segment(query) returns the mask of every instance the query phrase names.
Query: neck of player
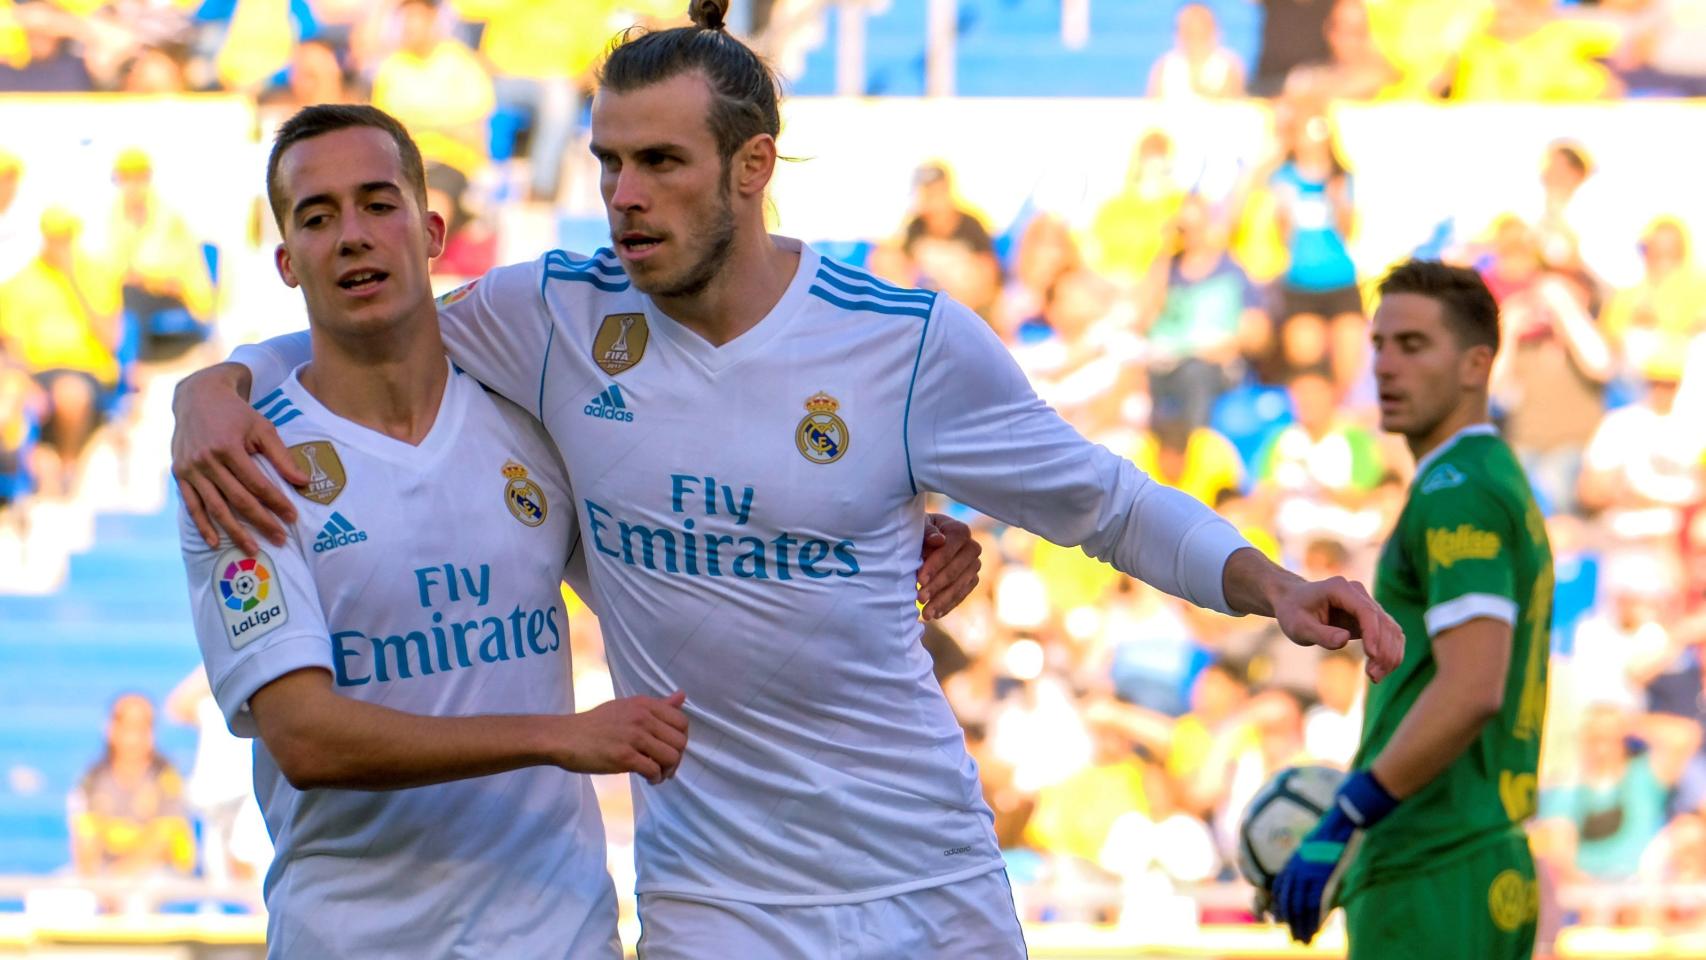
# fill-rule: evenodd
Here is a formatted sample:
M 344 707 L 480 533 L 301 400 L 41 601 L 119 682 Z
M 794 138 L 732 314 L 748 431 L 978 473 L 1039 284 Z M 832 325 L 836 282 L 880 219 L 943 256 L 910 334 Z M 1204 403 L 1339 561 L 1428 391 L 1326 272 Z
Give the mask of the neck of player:
M 342 336 L 311 322 L 312 359 L 300 376 L 304 388 L 333 414 L 414 446 L 420 443 L 432 429 L 448 380 L 448 364 L 434 309 L 422 321 L 400 324 L 378 336 Z
M 728 259 L 707 287 L 699 293 L 682 297 L 653 297 L 657 307 L 667 316 L 714 346 L 721 346 L 739 337 L 763 320 L 782 298 L 799 269 L 800 254 L 783 248 L 765 231 L 761 219 L 756 222 L 743 224 L 737 233 Z
M 1417 463 L 1466 427 L 1490 422 L 1487 397 L 1483 394 L 1467 396 L 1445 417 L 1424 434 L 1406 436 L 1407 443 Z

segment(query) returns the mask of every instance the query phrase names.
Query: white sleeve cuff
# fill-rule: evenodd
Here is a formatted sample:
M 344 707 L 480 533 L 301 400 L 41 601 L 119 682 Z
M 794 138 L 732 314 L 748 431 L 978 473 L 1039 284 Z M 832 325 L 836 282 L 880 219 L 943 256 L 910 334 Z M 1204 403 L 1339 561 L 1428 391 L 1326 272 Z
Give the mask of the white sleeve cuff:
M 1188 598 L 1199 606 L 1234 616 L 1242 615 L 1230 608 L 1225 595 L 1225 568 L 1231 554 L 1252 545 L 1231 523 L 1215 514 L 1190 532 L 1181 551 L 1181 580 L 1185 587 Z
M 1490 618 L 1515 626 L 1518 606 L 1512 599 L 1492 594 L 1467 594 L 1429 608 L 1423 617 L 1428 636 L 1436 636 L 1444 631 L 1478 618 Z
M 240 659 L 213 683 L 213 691 L 232 733 L 239 737 L 256 737 L 259 733 L 248 707 L 249 698 L 261 688 L 287 674 L 304 668 L 320 668 L 332 673 L 326 637 L 308 634 L 301 634 L 271 640 L 266 646 Z

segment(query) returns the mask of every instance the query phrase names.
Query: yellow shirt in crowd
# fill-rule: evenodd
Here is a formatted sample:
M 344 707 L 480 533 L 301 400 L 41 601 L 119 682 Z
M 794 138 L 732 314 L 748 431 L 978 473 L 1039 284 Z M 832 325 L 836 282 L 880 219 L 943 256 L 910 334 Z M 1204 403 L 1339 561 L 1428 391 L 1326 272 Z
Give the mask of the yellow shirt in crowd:
M 488 121 L 496 106 L 492 81 L 474 52 L 459 42 L 444 41 L 424 58 L 401 49 L 383 60 L 375 76 L 371 96 L 372 105 L 402 121 L 412 132 L 425 159 L 443 162 L 472 176 L 487 156 Z
M 169 280 L 179 281 L 177 294 L 190 314 L 198 320 L 205 321 L 213 315 L 214 291 L 201 243 L 181 215 L 163 208 L 155 196 L 150 198 L 148 213 L 142 225 L 135 224 L 124 213 L 122 201 L 116 207 L 110 223 L 111 262 L 121 271 L 133 271 L 141 276 L 143 288 L 153 293 L 162 293 L 161 284 Z
M 113 351 L 96 333 L 96 320 L 85 311 L 67 276 L 38 257 L 11 279 L 0 285 L 0 337 L 16 347 L 18 359 L 33 373 L 62 368 L 88 373 L 105 386 L 116 385 L 120 369 Z M 122 304 L 121 279 L 101 262 L 79 255 L 75 267 L 78 284 L 91 309 L 106 318 L 118 314 Z
M 1514 39 L 1498 38 L 1480 30 L 1463 44 L 1452 94 L 1458 99 L 1484 101 L 1566 101 L 1596 99 L 1607 93 L 1611 72 L 1595 60 L 1614 54 L 1620 41 L 1620 30 L 1608 24 L 1575 20 L 1552 20 L 1526 36 Z
M 1040 850 L 1072 855 L 1094 863 L 1098 860 L 1113 825 L 1118 818 L 1129 813 L 1149 816 L 1150 806 L 1145 788 L 1143 763 L 1134 756 L 1111 763 L 1086 767 L 1061 782 L 1043 788 L 1038 794 L 1034 811 L 1026 826 L 1024 836 L 1026 843 Z
M 1213 506 L 1218 495 L 1224 489 L 1239 490 L 1242 485 L 1243 466 L 1236 449 L 1223 435 L 1209 428 L 1197 428 L 1189 437 L 1184 454 L 1182 471 L 1178 477 L 1163 475 L 1159 465 L 1159 445 L 1152 433 L 1145 433 L 1138 440 L 1131 458 L 1139 468 L 1161 482 L 1176 487 L 1207 505 Z

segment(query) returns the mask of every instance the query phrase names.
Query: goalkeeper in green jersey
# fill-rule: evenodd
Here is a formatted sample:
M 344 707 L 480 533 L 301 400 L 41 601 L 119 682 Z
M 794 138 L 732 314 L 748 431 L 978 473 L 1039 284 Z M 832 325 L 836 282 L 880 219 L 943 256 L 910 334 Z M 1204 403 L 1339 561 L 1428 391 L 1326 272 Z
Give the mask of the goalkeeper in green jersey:
M 1406 505 L 1379 559 L 1375 597 L 1405 630 L 1404 663 L 1368 695 L 1361 748 L 1335 801 L 1275 880 L 1271 908 L 1298 941 L 1311 941 L 1334 903 L 1346 906 L 1351 960 L 1526 959 L 1534 949 L 1538 897 L 1535 869 L 1522 825 L 1533 813 L 1546 694 L 1553 570 L 1543 522 L 1519 462 L 1488 421 L 1488 384 L 1499 342 L 1498 305 L 1476 272 L 1435 262 L 1411 261 L 1396 267 L 1382 282 L 1372 334 L 1382 427 L 1405 437 L 1418 462 Z

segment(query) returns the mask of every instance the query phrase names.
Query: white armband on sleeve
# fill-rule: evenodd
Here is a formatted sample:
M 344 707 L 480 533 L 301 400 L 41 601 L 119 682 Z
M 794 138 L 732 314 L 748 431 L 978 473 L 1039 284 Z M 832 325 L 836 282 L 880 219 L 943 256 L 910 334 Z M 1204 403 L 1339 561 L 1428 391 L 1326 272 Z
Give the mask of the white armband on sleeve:
M 243 365 L 250 370 L 252 380 L 249 399 L 259 396 L 264 396 L 286 380 L 295 368 L 310 360 L 312 355 L 311 338 L 307 331 L 274 337 L 260 343 L 240 345 L 233 350 L 227 361 Z

